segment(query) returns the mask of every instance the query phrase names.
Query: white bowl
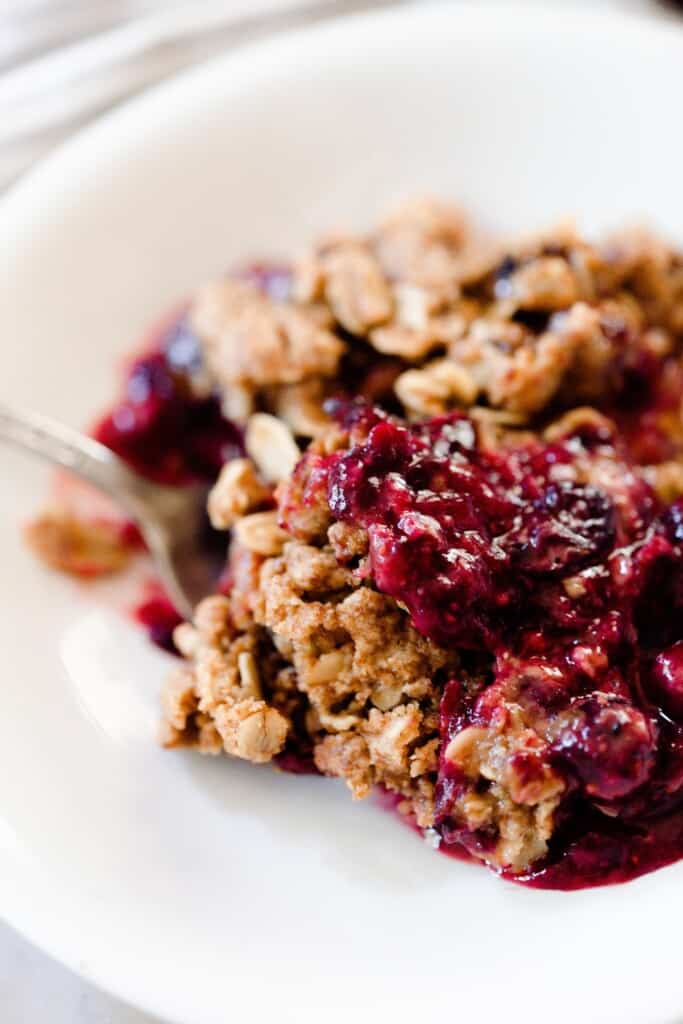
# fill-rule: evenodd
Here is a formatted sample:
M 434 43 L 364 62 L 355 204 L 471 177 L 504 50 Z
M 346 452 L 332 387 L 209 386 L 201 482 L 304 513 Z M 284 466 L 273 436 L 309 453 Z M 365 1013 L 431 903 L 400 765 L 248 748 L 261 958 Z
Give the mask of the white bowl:
M 1 451 L 2 673 L 0 726 L 0 908 L 9 921 L 64 962 L 129 1000 L 184 1024 L 267 1019 L 307 1022 L 411 1014 L 413 1020 L 662 1022 L 683 1011 L 678 910 L 683 902 L 683 863 L 622 886 L 567 894 L 525 890 L 435 853 L 396 820 L 367 803 L 353 806 L 341 784 L 159 750 L 154 743 L 157 693 L 167 662 L 109 604 L 108 586 L 82 587 L 43 571 L 17 541 L 18 522 L 41 504 L 47 471 Z M 488 225 L 522 229 L 573 211 L 592 230 L 642 216 L 683 239 L 682 151 L 676 118 L 683 89 L 682 34 L 653 22 L 485 5 L 419 8 L 340 22 L 252 47 L 161 87 L 79 136 L 13 191 L 0 206 L 1 394 L 82 425 L 113 393 L 112 367 L 148 323 L 202 279 L 252 255 L 287 254 L 319 229 L 338 223 L 365 225 L 396 195 L 426 190 L 458 198 Z

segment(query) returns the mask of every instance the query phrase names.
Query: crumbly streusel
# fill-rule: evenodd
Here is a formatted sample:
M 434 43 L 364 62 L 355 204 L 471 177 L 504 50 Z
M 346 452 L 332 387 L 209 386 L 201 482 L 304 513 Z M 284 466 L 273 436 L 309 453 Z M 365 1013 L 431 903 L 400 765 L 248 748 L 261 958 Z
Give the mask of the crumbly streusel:
M 590 243 L 568 224 L 531 239 L 501 245 L 475 236 L 458 209 L 423 198 L 406 204 L 367 235 L 326 237 L 297 263 L 287 289 L 272 293 L 244 274 L 209 284 L 195 296 L 187 318 L 226 416 L 242 424 L 247 444 L 243 457 L 224 463 L 207 505 L 213 527 L 231 532 L 226 593 L 206 598 L 174 636 L 185 663 L 173 672 L 163 698 L 163 742 L 268 763 L 289 752 L 327 775 L 343 778 L 356 798 L 379 786 L 395 792 L 423 829 L 436 825 L 492 865 L 519 873 L 543 858 L 575 792 L 582 765 L 569 770 L 556 752 L 589 713 L 607 721 L 626 697 L 609 676 L 617 658 L 604 637 L 571 647 L 573 704 L 549 716 L 528 699 L 530 689 L 546 686 L 558 666 L 480 637 L 474 645 L 425 631 L 403 598 L 388 593 L 377 571 L 377 531 L 334 512 L 328 465 L 367 443 L 369 428 L 348 414 L 335 416 L 329 398 L 362 396 L 410 422 L 456 414 L 452 422 L 475 432 L 474 448 L 488 463 L 539 447 L 562 451 L 542 485 L 604 496 L 626 537 L 641 511 L 643 487 L 668 507 L 683 495 L 683 430 L 681 412 L 683 309 L 683 254 L 641 230 Z M 595 584 L 580 556 L 573 554 L 560 581 L 564 601 L 584 602 Z M 645 773 L 649 771 L 650 724 L 632 716 L 629 727 Z M 444 695 L 455 679 L 464 693 L 462 719 L 444 728 Z M 53 519 L 34 528 L 33 545 L 61 563 Z M 621 775 L 593 801 L 609 816 L 627 784 Z M 470 704 L 486 693 L 498 695 L 495 713 L 471 712 Z M 653 398 L 644 417 L 633 415 L 645 380 Z M 97 550 L 115 559 L 103 537 Z M 583 693 L 592 678 L 598 697 Z

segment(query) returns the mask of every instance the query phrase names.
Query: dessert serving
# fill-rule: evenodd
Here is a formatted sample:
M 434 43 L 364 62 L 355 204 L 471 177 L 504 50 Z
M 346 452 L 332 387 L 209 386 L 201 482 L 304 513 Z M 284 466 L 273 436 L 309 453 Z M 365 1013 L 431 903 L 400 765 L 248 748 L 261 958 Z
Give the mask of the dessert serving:
M 209 482 L 207 543 L 223 545 L 226 565 L 215 589 L 183 624 L 157 597 L 144 612 L 156 635 L 182 655 L 163 692 L 163 743 L 344 779 L 355 797 L 387 792 L 400 813 L 443 851 L 484 863 L 507 876 L 536 886 L 570 888 L 624 880 L 683 857 L 683 255 L 643 230 L 589 242 L 568 225 L 510 244 L 479 238 L 456 209 L 418 199 L 401 207 L 368 236 L 330 235 L 294 266 L 257 265 L 207 285 L 163 327 L 129 369 L 123 398 L 95 429 L 96 436 L 147 477 L 180 487 L 197 479 Z M 87 576 L 120 569 L 141 545 L 132 524 L 71 504 L 68 493 L 27 530 L 32 546 L 53 566 Z

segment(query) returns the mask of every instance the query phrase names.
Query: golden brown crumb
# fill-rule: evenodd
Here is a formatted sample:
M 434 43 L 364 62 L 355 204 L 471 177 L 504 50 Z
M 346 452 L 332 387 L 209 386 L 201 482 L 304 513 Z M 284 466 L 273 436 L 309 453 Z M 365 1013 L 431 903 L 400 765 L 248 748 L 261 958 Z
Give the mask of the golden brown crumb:
M 427 364 L 422 370 L 408 370 L 398 378 L 395 385 L 395 391 L 409 414 L 420 417 L 428 417 L 441 415 L 457 407 L 467 407 L 475 402 L 479 389 L 477 383 L 467 369 L 449 360 L 444 359 Z
M 209 368 L 228 394 L 235 384 L 249 390 L 276 384 L 292 384 L 314 376 L 328 377 L 334 375 L 345 347 L 343 342 L 320 324 L 305 308 L 269 300 L 256 287 L 244 282 L 227 279 L 206 286 L 198 293 L 190 314 L 191 324 L 203 342 Z
M 24 536 L 34 553 L 52 568 L 77 576 L 90 577 L 115 573 L 127 565 L 135 550 L 122 532 L 121 525 L 104 520 L 88 520 L 61 508 L 47 511 L 27 525 Z
M 308 438 L 316 437 L 330 427 L 330 421 L 323 409 L 325 394 L 325 381 L 315 378 L 298 384 L 282 386 L 274 391 L 272 401 L 274 413 L 284 421 L 295 435 Z
M 287 720 L 274 708 L 269 706 L 263 701 L 248 698 L 232 704 L 222 704 L 215 710 L 213 718 L 216 729 L 220 736 L 226 753 L 257 763 L 264 763 L 269 761 L 283 749 L 288 729 Z
M 438 710 L 446 682 L 453 679 L 476 695 L 489 667 L 469 671 L 471 650 L 459 657 L 417 633 L 404 606 L 377 590 L 370 573 L 373 530 L 333 521 L 320 470 L 331 453 L 363 439 L 360 427 L 333 427 L 330 397 L 363 395 L 413 420 L 466 408 L 476 427 L 478 445 L 485 451 L 540 438 L 547 442 L 611 435 L 617 427 L 608 414 L 633 369 L 657 364 L 670 370 L 670 401 L 654 411 L 655 425 L 670 446 L 660 458 L 645 451 L 641 472 L 665 503 L 683 496 L 683 423 L 679 398 L 683 325 L 683 255 L 641 230 L 590 243 L 568 225 L 503 246 L 478 240 L 457 209 L 426 198 L 404 204 L 364 237 L 339 236 L 321 241 L 298 265 L 290 299 L 275 300 L 244 279 L 226 279 L 199 290 L 188 317 L 200 340 L 207 370 L 225 414 L 243 425 L 248 456 L 225 465 L 211 492 L 208 509 L 214 527 L 232 531 L 224 595 L 209 596 L 173 634 L 185 665 L 173 673 L 163 696 L 163 742 L 266 763 L 291 750 L 325 774 L 343 779 L 357 798 L 379 785 L 399 794 L 401 809 L 426 829 L 434 824 L 435 785 L 440 757 L 457 776 L 451 812 L 456 829 L 485 834 L 480 855 L 498 867 L 521 870 L 546 853 L 566 784 L 542 753 L 553 739 L 533 720 L 521 697 L 520 665 L 508 664 L 506 690 L 491 721 L 462 728 L 441 745 Z M 131 554 L 117 527 L 57 511 L 29 527 L 29 541 L 49 563 L 72 572 L 115 571 Z M 620 507 L 627 481 L 614 459 L 597 451 L 572 463 L 573 480 L 600 488 Z M 589 576 L 579 565 L 557 583 L 567 606 L 588 594 Z M 585 677 L 598 679 L 606 654 L 578 642 L 571 656 Z M 539 759 L 538 772 L 523 771 L 521 754 Z M 314 438 L 306 462 L 300 462 L 299 442 Z
M 300 457 L 300 452 L 289 427 L 281 420 L 267 413 L 255 413 L 248 420 L 245 432 L 245 445 L 247 452 L 258 469 L 262 479 L 273 484 L 289 477 Z
M 224 465 L 208 497 L 208 513 L 213 528 L 221 530 L 228 529 L 241 517 L 257 508 L 270 498 L 272 492 L 259 478 L 253 463 L 250 459 L 234 459 Z
M 393 299 L 389 285 L 376 259 L 366 246 L 352 242 L 343 242 L 327 249 L 320 258 L 320 263 L 324 296 L 335 318 L 346 330 L 356 335 L 364 335 L 372 328 L 387 321 L 393 313 Z
M 288 539 L 288 535 L 279 527 L 277 512 L 273 510 L 259 513 L 253 513 L 238 520 L 235 524 L 235 536 L 242 546 L 257 554 L 267 556 L 279 553 Z

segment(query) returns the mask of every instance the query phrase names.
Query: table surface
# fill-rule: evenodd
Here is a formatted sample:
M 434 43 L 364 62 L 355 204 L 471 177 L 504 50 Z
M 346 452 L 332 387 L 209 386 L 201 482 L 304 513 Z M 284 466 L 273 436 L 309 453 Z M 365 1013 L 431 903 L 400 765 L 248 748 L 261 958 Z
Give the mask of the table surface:
M 110 0 L 4 0 L 0 4 L 0 190 L 12 183 L 28 167 L 81 125 L 145 86 L 238 43 L 277 29 L 282 30 L 334 13 L 381 5 L 365 0 Z M 3 1024 L 45 1024 L 45 1006 L 50 1006 L 48 1024 L 153 1024 L 157 1020 L 100 992 L 26 942 L 9 927 L 0 923 L 0 1019 Z M 646 11 L 665 17 L 667 13 L 652 0 L 535 0 L 541 5 L 568 3 Z

